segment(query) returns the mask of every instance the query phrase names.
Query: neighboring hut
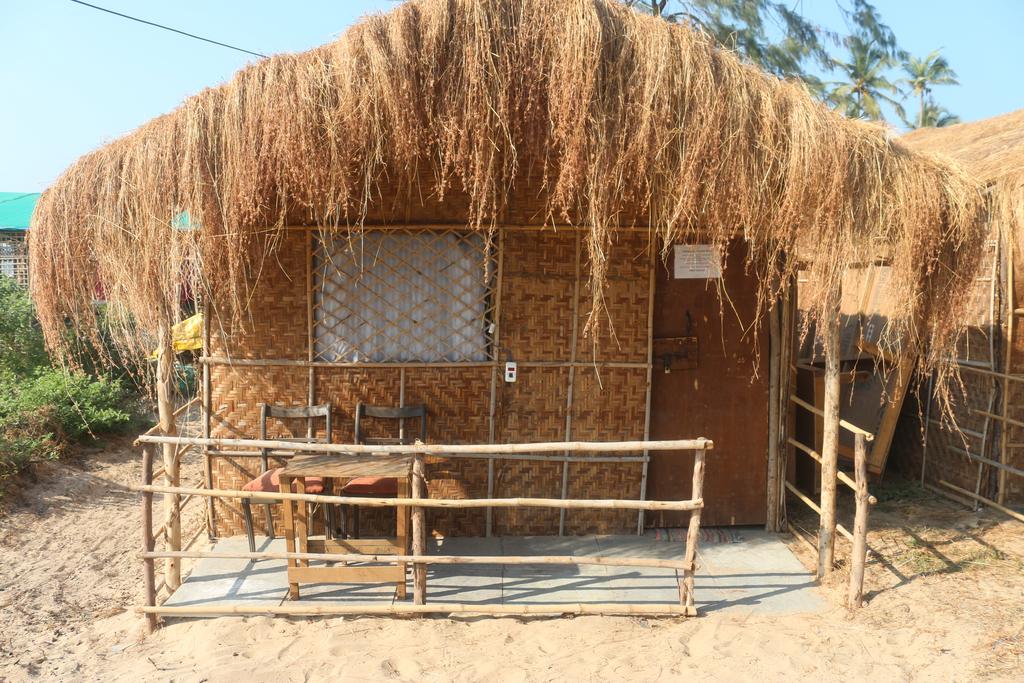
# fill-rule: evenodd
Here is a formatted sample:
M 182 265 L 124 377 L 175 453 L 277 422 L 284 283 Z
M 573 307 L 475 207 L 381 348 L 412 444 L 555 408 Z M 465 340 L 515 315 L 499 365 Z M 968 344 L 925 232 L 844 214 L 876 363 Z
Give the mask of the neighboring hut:
M 880 127 L 844 119 L 814 100 L 800 84 L 777 80 L 717 49 L 703 35 L 603 0 L 562 2 L 422 0 L 361 22 L 336 42 L 303 54 L 274 56 L 242 71 L 229 84 L 201 92 L 174 111 L 76 162 L 43 197 L 33 227 L 33 293 L 51 350 L 68 354 L 67 319 L 86 337 L 99 334 L 91 297 L 98 280 L 107 294 L 110 314 L 132 322 L 119 341 L 140 350 L 157 338 L 166 349 L 183 288 L 201 298 L 207 321 L 202 401 L 207 435 L 256 437 L 258 403 L 334 405 L 335 442 L 351 441 L 356 401 L 387 405 L 427 404 L 431 443 L 472 443 L 708 437 L 715 440 L 704 491 L 707 524 L 781 524 L 789 398 L 790 283 L 804 254 L 819 285 L 806 298 L 831 350 L 838 289 L 845 267 L 885 244 L 902 298 L 890 324 L 944 381 L 984 243 L 982 190 L 958 170 L 908 150 Z M 630 463 L 428 460 L 431 497 L 682 498 L 689 490 L 689 456 L 669 453 Z M 637 513 L 612 510 L 439 510 L 429 522 L 439 533 L 468 535 L 620 532 L 638 528 Z M 233 488 L 259 471 L 259 457 L 207 451 L 210 487 Z M 236 508 L 218 501 L 213 522 L 215 535 L 236 534 L 242 526 Z M 679 515 L 654 513 L 640 525 L 678 526 Z M 835 400 L 826 405 L 826 432 L 838 430 Z M 172 218 L 186 210 L 197 229 L 177 229 Z M 505 381 L 507 362 L 517 363 L 516 382 Z
M 967 320 L 971 330 L 956 351 L 964 385 L 954 390 L 955 417 L 959 433 L 943 420 L 934 405 L 923 407 L 929 418 L 925 448 L 912 449 L 924 483 L 977 500 L 978 495 L 988 504 L 1024 504 L 1024 335 L 1022 315 L 1024 311 L 1024 199 L 1024 109 L 997 117 L 938 129 L 922 129 L 908 134 L 902 138 L 913 149 L 942 154 L 955 159 L 987 185 L 992 205 L 985 267 L 974 285 L 974 306 Z
M 29 276 L 28 251 L 26 237 L 33 210 L 40 193 L 0 192 L 0 275 L 12 278 L 21 285 L 27 287 Z

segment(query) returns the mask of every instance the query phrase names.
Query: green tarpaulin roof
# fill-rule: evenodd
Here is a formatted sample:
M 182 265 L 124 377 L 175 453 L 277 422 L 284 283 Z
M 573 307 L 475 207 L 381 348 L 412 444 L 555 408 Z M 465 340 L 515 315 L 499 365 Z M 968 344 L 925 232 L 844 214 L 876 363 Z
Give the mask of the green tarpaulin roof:
M 0 231 L 22 231 L 28 229 L 33 209 L 41 193 L 7 192 L 0 192 Z

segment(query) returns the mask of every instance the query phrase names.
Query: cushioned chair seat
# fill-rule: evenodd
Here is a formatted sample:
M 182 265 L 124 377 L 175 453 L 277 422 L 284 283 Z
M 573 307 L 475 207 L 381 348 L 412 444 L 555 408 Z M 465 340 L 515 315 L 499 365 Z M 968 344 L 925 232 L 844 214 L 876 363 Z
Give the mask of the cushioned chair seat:
M 249 482 L 243 486 L 243 490 L 257 492 L 280 492 L 280 480 L 279 475 L 283 468 L 275 468 L 264 473 Z M 305 492 L 311 494 L 318 494 L 323 492 L 324 488 L 323 479 L 319 477 L 311 477 L 304 477 L 305 485 Z M 293 491 L 296 489 L 293 484 Z
M 395 478 L 373 477 L 361 477 L 352 480 L 343 487 L 343 494 L 355 495 L 390 496 L 396 496 L 398 491 L 398 480 Z

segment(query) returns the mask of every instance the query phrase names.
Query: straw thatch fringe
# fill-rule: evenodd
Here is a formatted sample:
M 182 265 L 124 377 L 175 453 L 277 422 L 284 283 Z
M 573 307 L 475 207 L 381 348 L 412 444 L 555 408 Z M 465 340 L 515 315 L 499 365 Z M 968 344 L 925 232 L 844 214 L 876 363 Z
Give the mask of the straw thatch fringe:
M 122 331 L 127 346 L 175 314 L 181 288 L 205 294 L 236 322 L 244 321 L 253 280 L 273 252 L 287 217 L 299 210 L 311 221 L 345 230 L 358 229 L 386 183 L 440 199 L 454 186 L 470 198 L 465 222 L 475 229 L 492 230 L 505 208 L 505 198 L 527 160 L 542 169 L 548 220 L 585 225 L 592 275 L 590 333 L 603 322 L 603 283 L 622 206 L 638 207 L 664 245 L 695 236 L 721 244 L 737 234 L 746 236 L 761 285 L 760 312 L 768 310 L 796 263 L 780 254 L 799 254 L 811 264 L 811 319 L 827 309 L 846 263 L 885 253 L 892 258 L 892 287 L 901 294 L 889 335 L 927 350 L 926 364 L 947 371 L 985 238 L 981 187 L 956 169 L 905 149 L 879 127 L 843 119 L 812 99 L 800 84 L 776 80 L 711 45 L 707 37 L 604 0 L 413 0 L 385 15 L 366 18 L 336 42 L 303 54 L 274 56 L 243 70 L 229 83 L 191 97 L 179 109 L 78 160 L 39 201 L 31 236 L 33 293 L 50 348 L 63 356 L 74 350 L 62 331 L 66 318 L 89 339 L 99 336 L 92 301 L 100 283 L 115 315 L 134 324 Z M 413 188 L 419 169 L 430 168 L 434 187 Z M 200 230 L 175 229 L 174 222 L 183 211 Z

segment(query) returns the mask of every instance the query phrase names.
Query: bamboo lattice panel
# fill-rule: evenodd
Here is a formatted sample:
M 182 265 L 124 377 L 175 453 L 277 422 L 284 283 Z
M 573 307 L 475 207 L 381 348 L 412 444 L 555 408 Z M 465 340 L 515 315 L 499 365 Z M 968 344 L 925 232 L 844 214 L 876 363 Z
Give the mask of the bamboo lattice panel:
M 568 376 L 567 368 L 521 368 L 517 383 L 500 385 L 498 389 L 499 402 L 497 408 L 496 441 L 500 443 L 557 441 L 564 440 Z M 561 463 L 502 460 L 495 460 L 494 498 L 525 496 L 549 498 L 561 498 Z M 509 508 L 493 510 L 494 533 L 498 535 L 550 535 L 558 532 L 559 511 L 555 510 L 526 508 L 520 509 Z
M 578 343 L 576 357 L 581 360 L 619 361 L 644 363 L 647 359 L 648 332 L 647 323 L 649 305 L 651 268 L 648 236 L 644 233 L 625 233 L 618 236 L 609 253 L 607 279 L 604 297 L 607 310 L 607 320 L 603 322 L 597 334 L 583 335 L 591 309 L 591 300 L 589 286 L 590 268 L 585 256 L 581 271 Z
M 645 368 L 602 368 L 599 373 L 593 368 L 580 368 L 575 375 L 570 439 L 588 441 L 627 440 L 642 440 L 644 435 L 647 373 Z M 602 498 L 639 499 L 642 473 L 642 463 L 570 463 L 567 498 Z M 566 534 L 597 534 L 624 533 L 636 528 L 637 512 L 627 510 L 580 510 L 566 510 Z M 641 451 L 615 455 L 642 455 Z
M 492 360 L 493 354 L 496 265 L 495 256 L 482 233 L 450 230 L 421 230 L 391 229 L 315 238 L 315 360 L 331 362 L 464 362 Z
M 285 367 L 211 366 L 211 436 L 215 438 L 257 438 L 259 434 L 259 403 L 263 402 L 274 405 L 307 406 L 308 379 L 305 368 Z M 260 473 L 259 457 L 212 457 L 213 488 L 228 489 L 239 488 Z M 245 532 L 238 502 L 215 499 L 216 532 L 219 536 Z M 268 437 L 281 437 L 305 435 L 305 424 L 299 425 L 294 421 L 268 420 Z M 284 464 L 272 460 L 270 465 Z M 262 524 L 262 518 L 258 516 L 256 521 Z
M 308 404 L 308 374 L 304 367 L 264 367 L 216 365 L 211 367 L 211 436 L 215 438 L 256 438 L 259 432 L 259 403 L 287 406 L 304 406 Z
M 576 236 L 570 231 L 555 232 L 507 231 L 504 236 L 502 273 L 501 348 L 517 361 L 569 361 L 571 356 L 573 296 L 575 285 Z
M 210 322 L 212 356 L 229 356 L 240 359 L 272 359 L 305 360 L 307 356 L 307 302 L 305 237 L 300 233 L 286 233 L 281 240 L 275 256 L 260 268 L 258 277 L 248 285 L 252 288 L 250 318 L 243 321 L 239 329 L 235 329 L 227 318 L 214 317 Z
M 978 410 L 1000 413 L 999 404 L 988 406 L 991 389 L 991 379 L 972 372 L 962 372 L 965 393 L 952 383 L 950 388 L 956 420 L 959 427 L 965 431 L 961 434 L 942 427 L 934 422 L 929 423 L 926 477 L 928 481 L 937 486 L 940 479 L 973 491 L 977 483 L 978 463 L 970 460 L 962 451 L 968 451 L 973 455 L 991 456 L 996 425 L 990 420 L 984 453 L 980 435 L 984 430 L 985 418 L 972 412 Z M 932 406 L 931 420 L 938 420 L 938 404 Z
M 358 402 L 381 406 L 399 406 L 401 398 L 401 372 L 399 368 L 321 368 L 315 370 L 315 399 L 317 403 L 331 403 L 334 415 L 334 427 L 333 442 L 338 443 L 354 443 L 354 427 L 355 409 Z M 381 437 L 394 436 L 386 431 L 386 425 L 378 421 L 368 421 L 366 425 L 367 437 Z
M 487 443 L 489 435 L 489 418 L 491 367 L 477 368 L 411 368 L 406 371 L 405 388 L 406 405 L 424 404 L 428 407 L 428 440 L 435 443 L 458 444 Z M 427 492 L 430 498 L 487 498 L 487 464 L 486 460 L 431 458 L 426 459 Z M 485 509 L 427 510 L 428 527 L 447 535 L 479 536 L 485 533 Z

